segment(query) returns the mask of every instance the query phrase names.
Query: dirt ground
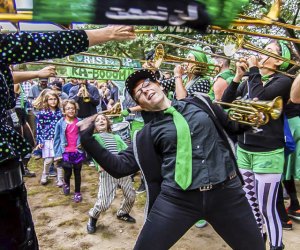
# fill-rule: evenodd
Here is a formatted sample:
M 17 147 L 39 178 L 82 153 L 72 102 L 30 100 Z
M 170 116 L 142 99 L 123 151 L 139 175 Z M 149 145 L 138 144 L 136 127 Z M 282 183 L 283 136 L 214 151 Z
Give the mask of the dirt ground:
M 86 225 L 88 218 L 88 211 L 94 204 L 98 189 L 98 174 L 95 169 L 84 165 L 82 173 L 82 188 L 83 202 L 77 204 L 72 201 L 73 179 L 71 181 L 71 196 L 64 196 L 59 188 L 55 186 L 55 182 L 54 178 L 46 187 L 39 184 L 42 168 L 42 160 L 37 161 L 32 159 L 29 166 L 33 170 L 37 173 L 37 177 L 26 179 L 29 201 L 41 250 L 52 249 L 63 250 L 70 249 L 74 250 L 85 249 L 97 250 L 101 249 L 132 249 L 144 221 L 144 213 L 145 193 L 138 195 L 131 215 L 136 218 L 137 224 L 130 224 L 117 220 L 116 213 L 122 197 L 120 190 L 111 208 L 104 215 L 103 213 L 98 221 L 97 233 L 91 235 L 86 233 Z M 214 231 L 210 225 L 202 229 L 193 227 L 180 239 L 172 249 L 181 250 L 191 250 L 195 249 L 210 250 L 217 250 L 230 249 L 227 245 Z M 292 231 L 284 231 L 284 238 L 285 250 L 298 250 L 300 243 L 300 223 L 294 222 Z M 297 182 L 298 188 L 296 189 L 300 190 L 300 186 Z M 134 186 L 138 186 L 137 182 Z M 138 183 L 138 176 L 136 180 Z

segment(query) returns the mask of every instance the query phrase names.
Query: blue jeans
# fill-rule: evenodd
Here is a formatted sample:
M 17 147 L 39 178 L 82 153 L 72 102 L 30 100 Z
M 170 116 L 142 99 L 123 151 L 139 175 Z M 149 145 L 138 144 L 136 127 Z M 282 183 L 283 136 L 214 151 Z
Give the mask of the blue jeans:
M 168 249 L 174 245 L 198 220 L 203 219 L 207 220 L 216 231 L 232 249 L 239 250 L 265 250 L 265 245 L 251 209 L 244 192 L 241 186 L 235 187 L 229 187 L 230 183 L 236 181 L 235 178 L 227 183 L 222 187 L 207 191 L 201 192 L 198 190 L 185 191 L 163 186 L 161 191 L 154 203 L 135 245 L 134 250 L 146 250 L 150 249 L 163 250 Z M 201 245 L 197 247 L 201 250 Z

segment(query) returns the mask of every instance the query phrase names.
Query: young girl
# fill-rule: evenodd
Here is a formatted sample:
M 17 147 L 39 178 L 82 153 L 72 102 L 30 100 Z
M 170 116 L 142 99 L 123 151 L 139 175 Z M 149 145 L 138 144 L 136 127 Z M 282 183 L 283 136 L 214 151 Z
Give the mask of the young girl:
M 60 167 L 63 167 L 64 171 L 64 180 L 63 191 L 65 195 L 70 195 L 70 180 L 72 173 L 72 169 L 73 169 L 75 180 L 75 187 L 74 202 L 78 203 L 82 201 L 82 196 L 80 192 L 81 181 L 81 177 L 82 161 L 85 159 L 84 154 L 79 148 L 80 146 L 80 140 L 78 132 L 78 128 L 76 125 L 79 120 L 76 116 L 77 115 L 78 105 L 74 100 L 68 99 L 64 101 L 62 106 L 64 117 L 60 119 L 58 123 L 56 124 L 54 140 L 54 146 L 55 160 L 63 159 Z
M 45 94 L 43 102 L 43 108 L 37 115 L 37 142 L 38 148 L 42 149 L 42 156 L 44 160 L 44 167 L 41 179 L 41 184 L 43 185 L 47 184 L 48 180 L 49 170 L 50 165 L 54 162 L 54 140 L 55 127 L 58 121 L 62 118 L 62 114 L 60 110 L 60 101 L 58 96 L 54 91 L 50 91 Z M 58 168 L 58 181 L 57 186 L 63 186 L 62 177 L 62 170 Z
M 98 198 L 93 208 L 89 212 L 90 217 L 87 225 L 87 229 L 88 233 L 94 233 L 96 230 L 96 224 L 101 212 L 106 211 L 110 206 L 115 196 L 116 190 L 119 186 L 122 190 L 124 195 L 124 199 L 122 203 L 120 208 L 117 213 L 117 218 L 124 221 L 131 223 L 135 223 L 135 219 L 129 215 L 135 201 L 135 192 L 131 180 L 130 175 L 119 179 L 116 179 L 100 168 L 100 166 L 95 161 L 96 168 L 100 171 L 99 180 L 99 187 Z M 108 149 L 112 154 L 118 154 L 118 152 L 123 150 L 127 148 L 126 143 L 117 135 L 112 135 L 111 125 L 109 120 L 106 116 L 102 115 L 98 115 L 95 120 L 95 129 L 96 133 L 94 135 L 95 139 L 104 147 Z

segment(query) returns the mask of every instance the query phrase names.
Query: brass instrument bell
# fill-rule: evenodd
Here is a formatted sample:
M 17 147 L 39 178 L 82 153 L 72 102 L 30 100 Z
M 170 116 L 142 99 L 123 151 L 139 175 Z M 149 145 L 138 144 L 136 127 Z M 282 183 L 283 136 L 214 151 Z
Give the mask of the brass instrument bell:
M 270 101 L 257 101 L 250 99 L 244 100 L 246 99 L 238 99 L 232 102 L 233 103 L 228 103 L 220 101 L 213 101 L 214 103 L 222 105 L 229 106 L 228 115 L 231 120 L 244 124 L 252 126 L 257 127 L 267 124 L 271 118 L 275 120 L 279 118 L 282 112 L 283 106 L 283 101 L 281 95 Z

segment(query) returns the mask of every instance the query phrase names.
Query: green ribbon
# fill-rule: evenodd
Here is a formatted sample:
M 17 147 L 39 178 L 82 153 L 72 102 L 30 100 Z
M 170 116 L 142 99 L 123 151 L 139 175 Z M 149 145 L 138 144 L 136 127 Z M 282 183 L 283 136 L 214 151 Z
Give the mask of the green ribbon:
M 20 90 L 20 105 L 23 110 L 25 106 L 25 94 L 21 84 L 19 84 Z
M 291 59 L 291 53 L 287 45 L 287 42 L 285 41 L 279 40 L 281 41 L 278 41 L 279 46 L 280 44 L 281 50 L 281 56 L 286 59 Z M 280 70 L 285 71 L 288 67 L 289 66 L 289 62 L 286 61 L 282 63 L 279 68 Z
M 175 125 L 177 134 L 177 147 L 176 154 L 175 175 L 175 181 L 184 191 L 191 185 L 192 181 L 192 146 L 189 126 L 185 118 L 172 106 L 163 112 L 166 114 L 169 114 L 173 116 L 173 121 Z

